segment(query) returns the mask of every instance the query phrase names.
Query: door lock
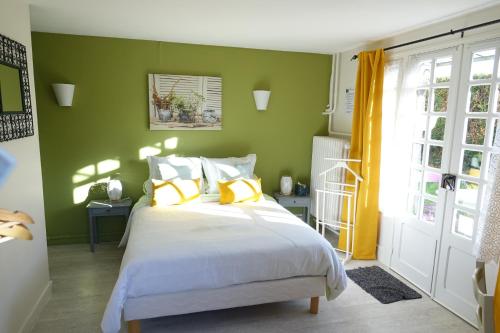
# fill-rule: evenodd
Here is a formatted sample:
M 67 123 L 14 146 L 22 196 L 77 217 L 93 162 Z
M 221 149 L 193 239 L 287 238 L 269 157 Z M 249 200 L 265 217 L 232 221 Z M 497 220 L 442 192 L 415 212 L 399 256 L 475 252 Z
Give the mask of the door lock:
M 456 187 L 456 175 L 450 174 L 443 174 L 442 177 L 441 184 L 441 188 L 451 191 L 455 191 Z

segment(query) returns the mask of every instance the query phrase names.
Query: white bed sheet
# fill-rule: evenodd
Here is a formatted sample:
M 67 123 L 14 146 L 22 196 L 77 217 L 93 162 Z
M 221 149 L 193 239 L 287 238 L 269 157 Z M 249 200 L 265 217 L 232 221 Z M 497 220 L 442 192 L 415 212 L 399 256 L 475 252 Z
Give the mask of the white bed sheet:
M 215 195 L 203 196 L 201 203 L 180 205 L 163 208 L 149 206 L 149 200 L 144 196 L 134 207 L 121 245 L 128 241 L 118 279 L 106 308 L 101 326 L 105 333 L 118 332 L 120 328 L 122 309 L 127 298 L 194 290 L 220 288 L 252 282 L 274 280 L 302 276 L 326 276 L 326 295 L 329 300 L 334 299 L 345 289 L 347 281 L 344 269 L 330 243 L 309 226 L 272 200 L 220 206 Z

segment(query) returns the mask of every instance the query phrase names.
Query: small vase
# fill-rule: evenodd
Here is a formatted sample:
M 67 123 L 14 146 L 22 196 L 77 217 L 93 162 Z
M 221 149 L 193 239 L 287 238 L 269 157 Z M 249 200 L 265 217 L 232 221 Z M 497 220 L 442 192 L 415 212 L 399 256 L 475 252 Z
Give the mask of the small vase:
M 113 179 L 108 182 L 107 189 L 107 193 L 110 201 L 116 201 L 121 199 L 122 193 L 122 186 L 121 182 L 117 179 Z
M 293 184 L 292 177 L 290 176 L 283 176 L 281 177 L 280 186 L 281 194 L 286 195 L 290 195 L 292 192 Z
M 159 118 L 161 122 L 167 122 L 172 118 L 172 114 L 171 110 L 167 109 L 160 109 L 159 112 Z

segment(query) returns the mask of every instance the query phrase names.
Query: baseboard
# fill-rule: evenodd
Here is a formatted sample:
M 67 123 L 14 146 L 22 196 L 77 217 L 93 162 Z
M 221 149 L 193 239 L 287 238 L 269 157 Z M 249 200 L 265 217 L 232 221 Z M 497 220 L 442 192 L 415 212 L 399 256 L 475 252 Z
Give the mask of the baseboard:
M 39 317 L 41 312 L 50 299 L 52 291 L 52 281 L 49 281 L 47 285 L 43 291 L 34 305 L 30 313 L 24 322 L 19 331 L 19 333 L 30 333 L 33 329 Z
M 67 235 L 47 236 L 47 245 L 59 245 L 76 244 L 80 244 L 89 243 L 89 238 L 88 234 L 83 234 L 79 235 Z M 99 233 L 100 241 L 102 242 L 117 241 L 121 240 L 122 236 L 123 236 L 123 232 L 114 232 L 110 233 Z

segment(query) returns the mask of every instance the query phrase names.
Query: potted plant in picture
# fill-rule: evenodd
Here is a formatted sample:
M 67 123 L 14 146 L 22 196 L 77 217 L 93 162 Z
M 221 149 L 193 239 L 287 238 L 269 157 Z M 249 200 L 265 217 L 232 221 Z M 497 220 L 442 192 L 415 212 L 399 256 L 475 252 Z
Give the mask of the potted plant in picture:
M 180 109 L 179 115 L 179 119 L 181 122 L 190 123 L 194 122 L 197 111 L 204 99 L 203 96 L 197 93 L 193 92 L 189 97 L 184 100 L 183 105 L 182 112 Z
M 175 87 L 179 81 L 178 79 L 172 86 L 169 92 L 165 96 L 161 97 L 157 92 L 155 86 L 153 93 L 153 100 L 155 104 L 155 109 L 158 110 L 158 117 L 161 122 L 169 122 L 172 118 L 173 109 L 176 98 L 175 91 L 174 92 Z
M 175 94 L 171 93 L 168 94 L 161 99 L 159 111 L 159 118 L 161 122 L 166 122 L 170 120 L 172 116 L 171 105 L 172 107 L 172 101 L 175 97 Z
M 176 119 L 181 122 L 185 122 L 183 120 L 185 116 L 186 103 L 184 98 L 181 96 L 176 96 L 175 100 L 174 101 L 174 108 L 176 115 Z

